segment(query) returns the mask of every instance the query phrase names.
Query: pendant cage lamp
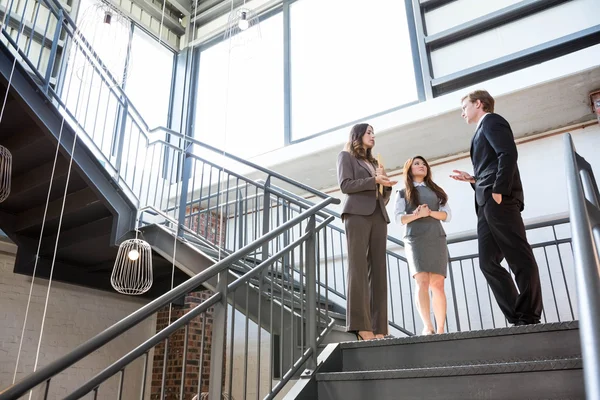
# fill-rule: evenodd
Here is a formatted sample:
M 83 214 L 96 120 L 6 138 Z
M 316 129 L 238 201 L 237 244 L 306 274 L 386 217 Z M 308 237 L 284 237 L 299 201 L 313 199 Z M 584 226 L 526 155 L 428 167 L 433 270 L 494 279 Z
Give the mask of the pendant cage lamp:
M 12 161 L 12 155 L 10 151 L 6 148 L 4 146 L 0 146 L 0 203 L 4 201 L 9 197 L 11 188 Z
M 153 282 L 152 259 L 152 253 L 150 245 L 146 241 L 136 238 L 123 241 L 120 245 L 111 276 L 111 284 L 116 291 L 123 294 L 132 295 L 140 295 L 146 293 L 151 287 Z
M 243 46 L 253 41 L 261 39 L 261 34 L 258 15 L 254 11 L 246 7 L 245 2 L 242 6 L 230 12 L 227 25 L 227 28 L 224 36 L 226 40 L 231 40 L 231 47 L 239 46 Z
M 79 31 L 97 54 L 101 62 L 100 67 L 113 76 L 117 85 L 121 86 L 127 77 L 128 71 L 126 64 L 127 55 L 129 51 L 130 43 L 129 39 L 131 28 L 131 21 L 114 7 L 100 0 L 82 1 L 83 11 L 77 21 Z M 93 66 L 96 62 L 83 53 L 81 49 L 83 46 L 77 46 L 77 51 L 71 50 L 71 61 L 74 65 L 77 77 L 83 82 L 93 86 L 106 85 Z

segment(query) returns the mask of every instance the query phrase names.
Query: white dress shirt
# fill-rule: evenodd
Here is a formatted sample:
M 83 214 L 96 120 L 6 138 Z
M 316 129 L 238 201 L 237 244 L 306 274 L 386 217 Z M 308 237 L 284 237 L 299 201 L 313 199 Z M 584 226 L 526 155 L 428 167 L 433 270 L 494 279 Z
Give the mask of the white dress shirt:
M 480 119 L 477 124 L 475 131 L 477 131 L 477 130 L 481 124 L 483 120 L 486 116 L 490 114 L 489 112 L 486 112 Z
M 406 214 L 406 199 L 400 196 L 400 191 L 398 190 L 395 204 L 395 208 L 394 212 L 396 223 L 404 224 L 402 223 L 401 216 Z M 440 206 L 439 211 L 446 212 L 447 215 L 445 220 L 442 222 L 450 222 L 451 218 L 452 218 L 451 209 L 447 201 L 446 204 L 442 205 L 440 200 Z M 424 182 L 413 182 L 414 187 L 423 186 L 428 187 Z

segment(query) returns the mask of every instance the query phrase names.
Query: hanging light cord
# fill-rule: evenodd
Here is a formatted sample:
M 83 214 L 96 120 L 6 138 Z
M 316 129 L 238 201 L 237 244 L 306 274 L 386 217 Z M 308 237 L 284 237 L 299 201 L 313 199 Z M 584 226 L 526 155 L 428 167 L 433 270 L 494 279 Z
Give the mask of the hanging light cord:
M 12 383 L 15 384 L 18 370 L 29 313 L 40 254 L 42 241 L 53 184 L 58 159 L 58 155 L 65 123 L 65 113 L 63 113 L 49 185 L 38 243 L 30 287 L 22 330 L 20 338 L 18 351 Z M 67 192 L 72 168 L 72 164 L 77 138 L 77 131 L 75 131 L 65 186 L 65 190 L 59 218 L 59 223 L 49 278 L 40 332 L 33 371 L 36 371 L 38 363 L 47 312 L 52 281 L 56 257 L 57 248 L 63 219 Z M 11 84 L 14 71 L 18 57 L 15 57 L 7 89 L 8 94 Z M 1 123 L 5 108 L 7 96 L 6 95 L 4 101 L 0 115 L 0 121 Z M 69 90 L 72 79 L 74 70 L 72 68 L 69 83 Z M 29 392 L 29 400 L 32 397 L 33 391 Z M 20 34 L 22 34 L 25 25 L 24 23 Z M 7 14 L 5 14 L 5 18 L 2 25 L 3 28 Z
M 13 377 L 12 383 L 13 385 L 16 381 L 25 332 L 31 303 L 33 288 L 34 286 L 42 240 L 46 221 L 53 181 L 55 173 L 58 155 L 64 124 L 64 116 L 63 116 L 56 150 L 50 179 L 50 183 L 48 191 L 42 220 L 42 224 L 35 258 L 31 282 L 28 297 L 22 330 L 20 338 L 16 362 Z M 19 46 L 17 42 L 17 51 L 12 66 L 0 114 L 0 124 L 3 118 L 15 70 L 17 62 L 19 58 L 18 54 Z M 7 10 L 1 23 L 0 30 L 4 29 L 6 25 L 6 21 L 9 11 Z M 22 24 L 18 37 L 24 33 L 25 24 Z M 24 14 L 27 11 L 23 10 Z

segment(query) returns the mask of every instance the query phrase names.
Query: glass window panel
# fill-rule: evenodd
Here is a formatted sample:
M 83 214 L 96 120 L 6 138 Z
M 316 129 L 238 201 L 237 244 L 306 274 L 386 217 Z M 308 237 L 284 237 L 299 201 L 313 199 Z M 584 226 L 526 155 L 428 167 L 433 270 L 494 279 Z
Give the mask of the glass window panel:
M 291 48 L 292 140 L 297 140 L 414 101 L 418 99 L 404 0 L 370 0 L 366 2 L 354 0 L 298 0 L 290 6 Z
M 129 66 L 129 71 L 126 82 L 125 89 L 127 95 L 151 129 L 158 126 L 167 126 L 168 113 L 169 109 L 174 57 L 174 53 L 144 32 L 136 27 L 133 33 Z
M 230 40 L 224 40 L 200 53 L 198 84 L 198 90 L 196 94 L 195 137 L 209 144 L 236 155 L 246 157 L 261 154 L 283 146 L 284 133 L 283 127 L 283 19 L 281 12 L 261 22 L 242 34 L 256 35 L 253 30 L 260 29 L 260 37 L 232 48 Z

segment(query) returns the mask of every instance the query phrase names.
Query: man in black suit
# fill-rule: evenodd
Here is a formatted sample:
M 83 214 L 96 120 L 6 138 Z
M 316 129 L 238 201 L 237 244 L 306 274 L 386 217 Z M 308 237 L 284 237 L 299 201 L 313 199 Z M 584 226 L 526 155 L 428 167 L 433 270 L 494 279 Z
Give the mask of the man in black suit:
M 542 298 L 538 267 L 530 245 L 527 240 L 524 224 L 521 215 L 524 205 L 523 189 L 517 164 L 518 155 L 512 131 L 508 122 L 498 114 L 494 114 L 494 99 L 487 91 L 477 90 L 462 98 L 462 117 L 470 124 L 478 124 L 472 141 L 470 153 L 474 171 L 474 177 L 463 171 L 455 170 L 451 177 L 457 180 L 471 183 L 475 191 L 475 206 L 478 217 L 477 229 L 480 267 L 502 311 L 511 324 L 522 325 L 539 323 L 542 310 Z M 500 265 L 503 258 L 507 260 L 510 269 L 514 273 L 518 291 L 509 272 Z

